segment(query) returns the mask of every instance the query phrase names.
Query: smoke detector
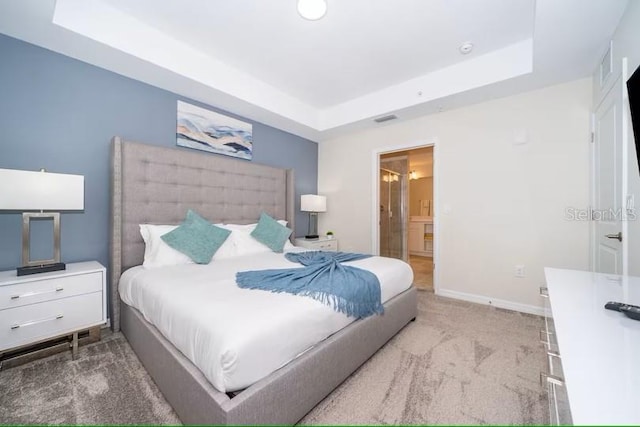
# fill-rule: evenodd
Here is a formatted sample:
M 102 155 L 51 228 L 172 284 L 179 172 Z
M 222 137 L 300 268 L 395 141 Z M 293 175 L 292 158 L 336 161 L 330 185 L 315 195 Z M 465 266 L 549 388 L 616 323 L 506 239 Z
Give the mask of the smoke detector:
M 325 16 L 328 7 L 327 4 L 327 0 L 298 0 L 297 5 L 298 13 L 305 19 L 313 21 L 318 20 Z
M 469 42 L 466 42 L 461 45 L 460 45 L 459 49 L 460 53 L 464 55 L 468 54 L 472 52 L 474 46 L 473 44 Z

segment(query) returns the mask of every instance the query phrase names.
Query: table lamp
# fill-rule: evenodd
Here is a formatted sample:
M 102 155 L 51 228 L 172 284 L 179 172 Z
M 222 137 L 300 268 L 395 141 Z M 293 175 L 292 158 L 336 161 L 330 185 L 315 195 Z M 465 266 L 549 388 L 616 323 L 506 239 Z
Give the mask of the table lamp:
M 43 169 L 39 171 L 27 171 L 7 169 L 0 169 L 0 211 L 22 212 L 22 267 L 17 268 L 17 276 L 53 271 L 63 270 L 67 267 L 60 260 L 60 211 L 80 211 L 84 209 L 84 176 L 53 173 L 47 172 Z M 53 221 L 53 259 L 31 260 L 30 253 L 30 224 L 32 219 L 48 219 Z
M 301 196 L 301 211 L 305 212 L 309 212 L 309 221 L 308 234 L 304 237 L 307 239 L 318 239 L 317 222 L 317 214 L 320 212 L 326 212 L 326 197 L 323 196 L 307 194 Z

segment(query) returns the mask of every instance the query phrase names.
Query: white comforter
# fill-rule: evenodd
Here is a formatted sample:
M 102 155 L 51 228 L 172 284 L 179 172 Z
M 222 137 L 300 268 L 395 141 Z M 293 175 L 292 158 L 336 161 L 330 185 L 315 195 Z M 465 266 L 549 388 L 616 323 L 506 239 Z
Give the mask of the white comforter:
M 215 388 L 223 392 L 240 390 L 258 381 L 289 362 L 316 344 L 355 320 L 311 298 L 265 291 L 240 289 L 235 282 L 235 274 L 239 271 L 301 267 L 286 260 L 282 254 L 266 253 L 216 261 L 208 265 L 183 265 L 146 269 L 140 266 L 129 269 L 122 276 L 119 286 L 120 298 L 127 304 L 136 308 L 205 375 Z M 412 269 L 404 262 L 392 258 L 373 257 L 347 263 L 373 272 L 380 280 L 383 303 L 410 287 L 413 277 Z

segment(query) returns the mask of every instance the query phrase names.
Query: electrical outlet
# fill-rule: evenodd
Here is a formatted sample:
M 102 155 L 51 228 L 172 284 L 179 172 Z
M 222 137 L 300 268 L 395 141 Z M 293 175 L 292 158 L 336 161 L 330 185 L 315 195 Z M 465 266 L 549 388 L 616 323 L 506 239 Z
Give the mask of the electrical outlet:
M 520 278 L 524 278 L 525 276 L 525 266 L 523 265 L 516 265 L 515 268 L 515 277 Z

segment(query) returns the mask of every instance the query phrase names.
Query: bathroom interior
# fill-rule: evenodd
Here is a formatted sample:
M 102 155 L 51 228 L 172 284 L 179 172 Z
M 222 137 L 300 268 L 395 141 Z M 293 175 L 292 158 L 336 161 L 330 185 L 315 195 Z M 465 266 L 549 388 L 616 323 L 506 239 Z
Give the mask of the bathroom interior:
M 414 285 L 420 290 L 433 290 L 434 217 L 433 176 L 433 147 L 425 147 L 399 152 L 388 153 L 380 156 L 380 228 L 379 232 L 380 244 L 380 255 L 406 260 L 411 266 L 414 274 Z

